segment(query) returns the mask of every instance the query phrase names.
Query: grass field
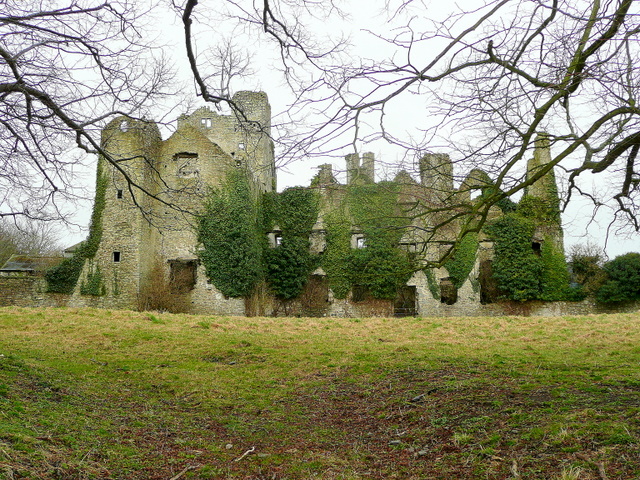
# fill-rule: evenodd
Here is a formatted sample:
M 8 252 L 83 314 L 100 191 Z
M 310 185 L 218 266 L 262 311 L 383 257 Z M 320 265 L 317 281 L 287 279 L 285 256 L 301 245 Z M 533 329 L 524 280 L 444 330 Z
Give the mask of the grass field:
M 39 309 L 1 308 L 0 313 L 0 479 L 341 479 L 640 479 L 640 313 L 558 318 L 456 318 L 352 319 L 212 317 L 82 309 Z

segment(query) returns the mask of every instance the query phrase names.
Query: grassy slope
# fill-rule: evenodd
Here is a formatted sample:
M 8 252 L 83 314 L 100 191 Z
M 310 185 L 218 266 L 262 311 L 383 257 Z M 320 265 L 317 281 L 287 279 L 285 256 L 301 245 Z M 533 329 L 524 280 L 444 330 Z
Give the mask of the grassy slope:
M 124 478 L 129 479 L 212 478 L 257 479 L 508 478 L 640 479 L 640 314 L 553 318 L 298 319 L 205 317 L 79 309 L 32 309 L 0 308 L 0 478 Z

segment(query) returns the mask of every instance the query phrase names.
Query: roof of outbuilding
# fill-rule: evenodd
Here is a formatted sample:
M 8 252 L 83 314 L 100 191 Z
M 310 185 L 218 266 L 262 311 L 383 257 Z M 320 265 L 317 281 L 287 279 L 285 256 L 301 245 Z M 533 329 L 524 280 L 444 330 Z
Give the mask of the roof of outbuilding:
M 63 259 L 63 257 L 55 256 L 57 257 L 36 256 L 20 255 L 12 255 L 0 269 L 0 272 L 43 272 L 52 267 L 60 263 Z

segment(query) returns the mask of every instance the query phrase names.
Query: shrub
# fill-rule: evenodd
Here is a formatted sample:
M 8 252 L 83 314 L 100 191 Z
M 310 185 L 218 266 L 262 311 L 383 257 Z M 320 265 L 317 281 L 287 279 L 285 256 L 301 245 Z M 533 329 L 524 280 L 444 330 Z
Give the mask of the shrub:
M 166 270 L 158 260 L 153 265 L 149 275 L 149 281 L 145 282 L 138 296 L 138 311 L 154 311 L 176 313 L 188 312 L 191 306 L 188 295 L 174 293 L 167 278 Z
M 594 295 L 600 288 L 607 279 L 607 275 L 603 268 L 604 253 L 600 247 L 589 243 L 573 245 L 569 254 L 569 265 L 571 269 L 572 282 L 579 285 L 584 298 L 586 296 Z
M 596 301 L 603 303 L 614 303 L 640 299 L 640 253 L 628 253 L 617 257 L 613 260 L 605 264 L 603 268 L 607 274 L 608 278 L 599 289 L 596 294 Z
M 305 239 L 284 237 L 280 246 L 265 250 L 265 264 L 268 281 L 273 293 L 278 297 L 284 299 L 289 299 L 298 297 L 302 292 L 306 283 L 314 262 L 309 253 L 309 242 Z

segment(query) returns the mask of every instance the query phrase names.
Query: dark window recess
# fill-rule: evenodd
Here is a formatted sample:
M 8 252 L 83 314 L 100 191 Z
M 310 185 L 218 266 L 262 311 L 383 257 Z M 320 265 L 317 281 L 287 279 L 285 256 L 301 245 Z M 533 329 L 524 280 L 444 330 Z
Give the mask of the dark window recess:
M 197 276 L 197 260 L 170 260 L 170 288 L 172 293 L 187 293 L 195 287 Z
M 197 153 L 185 152 L 180 152 L 173 155 L 173 160 L 187 159 L 191 159 L 198 158 L 198 154 Z
M 113 262 L 117 263 L 121 261 L 121 252 L 117 251 L 112 252 L 112 256 Z
M 394 301 L 394 316 L 399 317 L 416 316 L 417 312 L 416 303 L 416 286 L 403 286 L 398 289 L 397 295 Z
M 441 302 L 448 305 L 452 305 L 456 303 L 458 295 L 457 289 L 450 278 L 445 278 L 440 281 Z
M 122 199 L 123 197 L 123 191 L 122 189 L 118 189 L 117 192 L 117 199 Z
M 532 249 L 535 255 L 541 256 L 542 244 L 539 242 L 534 242 L 536 241 L 532 242 Z
M 366 300 L 368 293 L 368 289 L 366 286 L 358 285 L 353 285 L 352 290 L 352 302 L 362 302 Z
M 480 297 L 481 304 L 488 304 L 497 301 L 500 296 L 500 293 L 497 282 L 493 277 L 492 266 L 492 260 L 485 260 L 480 263 L 479 268 Z
M 329 305 L 329 283 L 327 277 L 323 275 L 310 275 L 303 291 L 299 298 L 301 305 L 301 315 L 307 317 L 321 317 L 326 316 Z

